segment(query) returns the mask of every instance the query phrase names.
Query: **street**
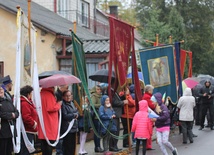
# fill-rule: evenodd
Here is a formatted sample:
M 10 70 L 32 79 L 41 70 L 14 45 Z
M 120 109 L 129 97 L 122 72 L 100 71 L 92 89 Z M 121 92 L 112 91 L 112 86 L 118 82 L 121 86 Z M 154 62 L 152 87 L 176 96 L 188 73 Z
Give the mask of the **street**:
M 205 128 L 201 131 L 197 130 L 199 129 L 199 126 L 194 126 L 193 131 L 194 134 L 198 135 L 198 137 L 194 138 L 194 143 L 190 144 L 192 143 L 183 144 L 182 141 L 182 134 L 179 134 L 177 129 L 171 134 L 170 138 L 170 142 L 177 148 L 179 155 L 214 155 L 214 145 L 213 147 L 214 141 L 214 131 L 209 128 Z M 93 141 L 90 141 L 86 143 L 85 147 L 89 155 L 103 155 L 100 153 L 94 153 L 94 145 Z M 146 155 L 162 155 L 162 154 L 159 147 L 156 143 L 157 142 L 153 141 L 153 147 L 155 150 L 148 151 L 147 150 Z M 118 148 L 122 148 L 122 140 L 119 140 L 118 146 L 120 147 Z M 132 155 L 135 155 L 135 150 L 133 147 L 132 151 Z M 143 154 L 142 153 L 142 150 L 140 148 L 139 155 Z M 171 155 L 173 154 L 168 150 L 168 154 Z M 77 144 L 77 154 L 78 152 L 79 144 L 78 146 Z M 117 155 L 117 153 L 114 153 L 114 155 Z
M 194 139 L 194 143 L 190 144 L 192 143 L 183 144 L 182 141 L 182 134 L 180 135 L 177 133 L 173 134 L 170 138 L 170 142 L 177 148 L 179 155 L 214 155 L 214 145 L 213 147 L 214 141 L 214 131 L 209 128 L 205 128 L 201 131 L 198 130 L 199 126 L 194 126 L 193 133 L 199 136 L 195 138 Z M 147 151 L 146 155 L 162 155 L 162 154 L 159 147 L 156 143 L 157 142 L 153 142 L 153 148 L 155 148 L 155 150 L 149 151 Z M 170 155 L 172 154 L 168 149 L 168 154 Z M 135 152 L 131 153 L 134 154 L 134 153 Z

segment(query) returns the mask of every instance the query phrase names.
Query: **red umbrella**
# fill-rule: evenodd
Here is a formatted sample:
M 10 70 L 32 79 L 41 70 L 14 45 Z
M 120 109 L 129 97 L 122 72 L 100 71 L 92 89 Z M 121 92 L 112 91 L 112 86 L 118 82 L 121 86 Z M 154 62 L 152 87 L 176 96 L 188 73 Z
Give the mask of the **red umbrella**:
M 71 75 L 64 75 L 56 74 L 54 75 L 53 75 L 49 77 L 39 80 L 40 87 L 46 88 L 50 87 L 63 85 L 67 85 L 75 83 L 81 83 L 80 79 L 75 76 Z

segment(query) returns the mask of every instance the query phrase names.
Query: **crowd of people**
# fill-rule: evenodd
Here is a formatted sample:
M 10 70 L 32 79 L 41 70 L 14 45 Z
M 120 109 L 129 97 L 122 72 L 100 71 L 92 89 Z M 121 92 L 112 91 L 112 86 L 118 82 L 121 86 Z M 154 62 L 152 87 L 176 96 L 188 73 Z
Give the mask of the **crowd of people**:
M 101 85 L 96 85 L 91 91 L 91 104 L 87 96 L 82 97 L 84 102 L 81 105 L 74 100 L 68 85 L 58 86 L 56 92 L 54 87 L 41 89 L 42 117 L 43 115 L 44 126 L 39 120 L 35 105 L 34 104 L 32 98 L 33 87 L 26 85 L 20 89 L 20 96 L 21 108 L 20 113 L 13 104 L 13 96 L 9 93 L 12 89 L 12 81 L 8 75 L 1 80 L 0 91 L 0 152 L 3 154 L 12 154 L 13 148 L 13 137 L 17 136 L 16 125 L 16 120 L 20 115 L 22 119 L 27 137 L 30 142 L 34 141 L 36 134 L 41 143 L 41 150 L 44 155 L 52 155 L 54 147 L 56 148 L 56 154 L 61 155 L 76 154 L 76 142 L 77 133 L 79 133 L 79 139 L 80 145 L 78 155 L 83 155 L 88 154 L 85 145 L 87 134 L 91 131 L 92 125 L 94 128 L 94 151 L 99 153 L 111 151 L 117 152 L 123 149 L 118 147 L 118 138 L 120 130 L 120 122 L 122 123 L 123 129 L 123 135 L 127 135 L 131 132 L 131 136 L 124 136 L 122 144 L 123 148 L 127 148 L 131 145 L 136 145 L 136 155 L 139 153 L 140 144 L 143 144 L 143 155 L 145 155 L 147 150 L 153 150 L 152 143 L 152 137 L 154 126 L 156 130 L 157 142 L 163 154 L 168 155 L 166 147 L 171 151 L 173 155 L 178 155 L 178 151 L 169 140 L 169 136 L 171 123 L 169 110 L 162 100 L 162 94 L 158 92 L 153 95 L 153 85 L 145 85 L 142 99 L 138 104 L 140 109 L 136 111 L 137 106 L 135 101 L 135 97 L 134 93 L 135 89 L 134 85 L 127 86 L 124 90 L 119 93 L 113 89 L 113 84 L 111 87 L 112 96 L 108 96 L 107 91 L 103 91 Z M 204 121 L 208 110 L 210 130 L 213 130 L 213 104 L 214 90 L 211 86 L 210 82 L 206 81 L 204 87 L 197 91 L 196 96 L 190 88 L 186 88 L 182 97 L 179 98 L 177 106 L 179 110 L 179 120 L 181 125 L 183 137 L 183 143 L 186 144 L 188 140 L 192 144 L 194 135 L 192 132 L 194 117 L 194 108 L 197 104 L 195 96 L 199 97 L 202 108 L 200 115 L 200 130 L 204 129 Z M 29 155 L 30 153 L 23 137 L 21 133 L 21 148 L 18 154 L 23 155 Z M 150 117 L 150 111 L 154 111 L 158 117 Z M 90 116 L 93 121 L 93 126 L 89 120 Z M 59 140 L 59 135 L 65 136 Z M 91 108 L 93 104 L 95 111 Z M 53 143 L 58 142 L 55 147 Z M 101 148 L 101 138 L 103 143 Z

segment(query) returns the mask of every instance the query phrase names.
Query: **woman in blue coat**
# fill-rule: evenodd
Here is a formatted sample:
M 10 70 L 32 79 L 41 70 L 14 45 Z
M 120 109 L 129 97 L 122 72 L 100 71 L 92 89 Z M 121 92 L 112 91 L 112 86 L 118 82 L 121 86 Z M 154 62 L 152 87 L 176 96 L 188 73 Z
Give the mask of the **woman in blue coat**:
M 106 131 L 108 130 L 113 134 L 115 134 L 117 130 L 116 124 L 115 124 L 113 120 L 115 120 L 112 118 L 116 117 L 115 114 L 115 113 L 111 105 L 109 97 L 107 95 L 103 95 L 101 99 L 101 105 L 99 109 L 99 115 L 102 122 L 104 126 L 101 125 L 101 134 L 104 135 L 103 141 L 103 145 L 105 153 L 107 150 L 108 152 L 109 146 L 109 140 L 111 136 L 109 132 Z

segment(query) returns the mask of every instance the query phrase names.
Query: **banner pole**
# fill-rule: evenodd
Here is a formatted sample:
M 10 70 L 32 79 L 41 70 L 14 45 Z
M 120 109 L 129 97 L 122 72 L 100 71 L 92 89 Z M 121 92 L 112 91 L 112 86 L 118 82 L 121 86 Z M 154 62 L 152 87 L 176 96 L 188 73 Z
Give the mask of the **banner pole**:
M 28 0 L 28 28 L 29 38 L 30 52 L 31 50 L 31 0 Z
M 160 45 L 159 44 L 159 36 L 160 35 L 156 34 L 156 46 Z
M 172 44 L 172 36 L 170 34 L 169 39 L 169 44 Z

